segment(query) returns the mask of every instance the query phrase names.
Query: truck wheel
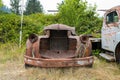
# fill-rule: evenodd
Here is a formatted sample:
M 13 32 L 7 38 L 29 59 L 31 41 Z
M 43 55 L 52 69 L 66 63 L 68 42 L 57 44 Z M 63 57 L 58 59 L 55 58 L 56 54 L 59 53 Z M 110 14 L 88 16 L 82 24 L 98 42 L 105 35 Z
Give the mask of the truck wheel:
M 120 63 L 120 44 L 119 44 L 116 49 L 115 54 L 116 62 L 119 63 Z

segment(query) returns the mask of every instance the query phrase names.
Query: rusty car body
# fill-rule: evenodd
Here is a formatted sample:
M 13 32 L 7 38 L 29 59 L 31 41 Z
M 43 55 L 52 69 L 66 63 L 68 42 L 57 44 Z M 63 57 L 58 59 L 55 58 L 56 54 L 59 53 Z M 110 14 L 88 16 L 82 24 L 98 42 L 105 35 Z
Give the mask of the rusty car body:
M 76 36 L 75 32 L 75 28 L 74 27 L 70 27 L 66 25 L 60 24 L 53 24 L 44 28 L 45 35 L 41 36 L 38 36 L 34 34 L 31 34 L 28 39 L 26 43 L 26 52 L 24 56 L 24 58 L 25 66 L 29 66 L 46 67 L 64 67 L 81 66 L 92 66 L 94 59 L 91 52 L 91 43 L 88 37 L 89 36 L 84 35 Z

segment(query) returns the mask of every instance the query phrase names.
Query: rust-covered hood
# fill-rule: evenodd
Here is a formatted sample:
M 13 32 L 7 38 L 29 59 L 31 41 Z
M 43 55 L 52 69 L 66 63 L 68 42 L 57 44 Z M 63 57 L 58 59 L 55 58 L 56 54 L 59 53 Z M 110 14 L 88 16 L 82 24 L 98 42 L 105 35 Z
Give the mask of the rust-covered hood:
M 72 34 L 76 34 L 75 31 L 75 27 L 70 27 L 66 25 L 60 24 L 54 24 L 47 26 L 43 29 L 46 31 L 47 30 L 68 30 L 72 32 Z

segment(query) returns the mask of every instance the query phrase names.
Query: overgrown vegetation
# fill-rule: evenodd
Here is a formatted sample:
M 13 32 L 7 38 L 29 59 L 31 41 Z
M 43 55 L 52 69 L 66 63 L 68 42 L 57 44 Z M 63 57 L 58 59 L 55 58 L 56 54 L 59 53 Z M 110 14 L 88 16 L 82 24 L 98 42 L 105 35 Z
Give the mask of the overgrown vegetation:
M 0 0 L 0 7 L 3 5 L 2 0 Z
M 101 52 L 101 50 L 99 49 L 95 49 L 97 50 L 92 50 L 92 54 L 97 57 L 98 57 Z
M 96 12 L 96 6 L 92 6 L 88 5 L 86 1 L 78 0 L 74 0 L 68 1 L 70 0 L 65 0 L 60 4 L 59 4 L 58 8 L 59 12 L 56 14 L 50 15 L 42 13 L 37 13 L 25 16 L 24 15 L 23 26 L 23 44 L 25 41 L 29 34 L 34 33 L 38 34 L 42 34 L 42 33 L 44 26 L 50 25 L 51 24 L 60 23 L 68 25 L 76 28 L 76 31 L 78 35 L 81 34 L 93 34 L 100 31 L 100 29 L 102 25 L 102 19 L 98 17 L 97 13 Z M 1 13 L 0 14 L 0 40 L 6 42 L 13 42 L 18 43 L 19 41 L 20 22 L 20 15 L 13 14 Z M 98 34 L 97 36 L 99 36 Z
M 1 25 L 0 30 L 0 38 L 3 39 L 4 42 L 15 42 L 15 43 L 19 42 L 19 38 L 20 24 L 21 24 L 20 21 L 20 16 L 13 14 L 0 14 L 0 27 Z M 58 23 L 56 21 L 56 17 L 53 15 L 38 14 L 34 14 L 29 16 L 24 16 L 23 27 L 23 40 L 21 41 L 25 42 L 27 37 L 28 37 L 29 34 L 34 33 L 38 34 L 42 34 L 43 28 L 46 24 L 47 25 L 54 23 Z
M 22 48 L 19 48 L 17 44 L 13 43 L 8 43 L 6 44 L 0 44 L 0 51 L 1 49 L 0 53 L 1 57 L 0 55 L 0 64 L 4 64 L 8 61 L 12 62 L 11 61 L 13 62 L 14 61 L 22 61 L 24 60 L 22 58 L 25 51 L 25 47 L 23 45 Z M 19 59 L 20 59 L 21 60 L 19 60 Z
M 76 30 L 77 34 L 89 34 L 98 32 L 101 28 L 102 19 L 98 17 L 98 14 L 96 12 L 96 5 L 92 6 L 87 3 L 86 1 L 80 0 L 70 0 L 72 1 L 68 0 L 64 0 L 64 3 L 63 1 L 60 5 L 59 3 L 59 7 L 58 10 L 59 8 L 60 21 L 61 23 L 66 24 L 70 26 L 76 27 Z

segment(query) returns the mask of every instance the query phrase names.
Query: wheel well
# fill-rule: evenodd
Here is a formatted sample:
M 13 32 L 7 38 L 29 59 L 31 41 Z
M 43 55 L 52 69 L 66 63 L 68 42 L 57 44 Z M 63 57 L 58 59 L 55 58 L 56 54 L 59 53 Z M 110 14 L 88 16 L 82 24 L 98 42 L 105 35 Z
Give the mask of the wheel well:
M 119 42 L 116 47 L 115 50 L 115 55 L 116 61 L 119 61 L 120 63 L 120 42 Z

